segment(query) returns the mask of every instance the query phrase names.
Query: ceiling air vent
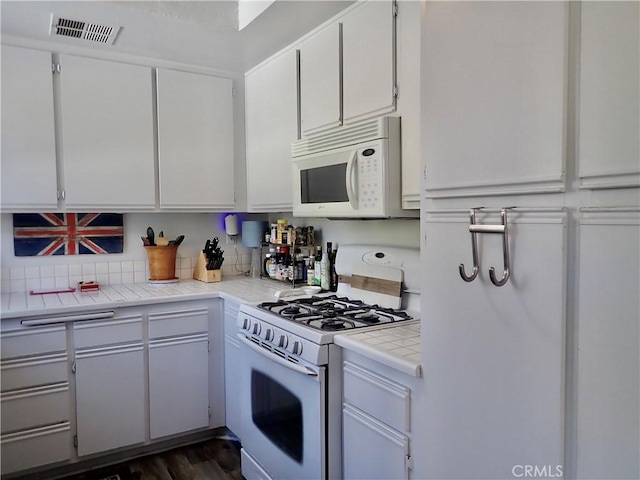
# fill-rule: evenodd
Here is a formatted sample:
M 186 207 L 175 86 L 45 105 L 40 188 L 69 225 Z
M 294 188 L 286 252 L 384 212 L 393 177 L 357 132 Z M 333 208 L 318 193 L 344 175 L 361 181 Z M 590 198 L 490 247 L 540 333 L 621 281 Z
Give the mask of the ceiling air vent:
M 56 17 L 52 16 L 50 34 L 77 38 L 110 45 L 114 43 L 116 37 L 121 27 L 116 27 L 101 25 L 90 22 L 80 21 Z

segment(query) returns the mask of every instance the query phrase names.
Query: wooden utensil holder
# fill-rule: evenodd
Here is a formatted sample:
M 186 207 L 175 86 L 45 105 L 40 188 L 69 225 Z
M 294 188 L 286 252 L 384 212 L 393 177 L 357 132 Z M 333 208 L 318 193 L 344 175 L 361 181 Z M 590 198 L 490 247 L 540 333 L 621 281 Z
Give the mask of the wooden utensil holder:
M 176 256 L 178 248 L 178 246 L 145 246 L 148 257 L 150 280 L 154 281 L 171 280 L 176 278 L 175 273 Z
M 221 270 L 206 270 L 206 259 L 204 253 L 200 252 L 194 273 L 193 278 L 200 281 L 208 283 L 221 282 Z

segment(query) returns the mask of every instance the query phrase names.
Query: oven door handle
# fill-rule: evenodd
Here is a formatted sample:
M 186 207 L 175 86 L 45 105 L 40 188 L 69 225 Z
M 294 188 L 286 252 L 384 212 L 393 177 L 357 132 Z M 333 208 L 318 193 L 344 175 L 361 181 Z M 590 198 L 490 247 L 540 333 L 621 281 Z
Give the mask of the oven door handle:
M 237 333 L 238 338 L 247 346 L 257 353 L 263 356 L 267 357 L 271 360 L 277 363 L 298 373 L 304 374 L 308 376 L 318 376 L 318 373 L 307 367 L 294 364 L 285 360 L 278 356 L 269 354 L 266 350 L 256 345 L 248 339 L 245 335 L 241 333 Z

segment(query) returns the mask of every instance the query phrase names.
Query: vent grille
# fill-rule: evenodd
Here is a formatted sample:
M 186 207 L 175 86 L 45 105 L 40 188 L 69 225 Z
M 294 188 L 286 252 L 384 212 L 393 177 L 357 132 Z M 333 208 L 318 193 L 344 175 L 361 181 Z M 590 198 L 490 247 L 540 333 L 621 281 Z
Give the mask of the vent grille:
M 56 18 L 52 16 L 52 20 L 50 34 L 76 38 L 104 44 L 113 44 L 121 27 L 116 27 L 101 25 L 89 22 L 60 18 Z
M 292 155 L 294 158 L 310 154 L 320 153 L 332 149 L 354 145 L 366 141 L 384 138 L 388 138 L 389 134 L 389 122 L 392 117 L 383 117 L 364 121 L 350 125 L 342 126 L 320 133 L 315 134 L 293 142 L 292 147 Z

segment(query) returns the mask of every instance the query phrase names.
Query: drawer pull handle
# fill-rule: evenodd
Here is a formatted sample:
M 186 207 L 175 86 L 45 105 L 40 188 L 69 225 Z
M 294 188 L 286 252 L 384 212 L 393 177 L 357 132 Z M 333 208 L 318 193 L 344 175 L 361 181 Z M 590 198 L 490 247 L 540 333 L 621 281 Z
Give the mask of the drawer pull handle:
M 115 317 L 115 312 L 111 311 L 105 312 L 84 314 L 65 316 L 22 320 L 20 324 L 27 326 L 33 326 L 80 321 L 94 320 L 111 318 Z

